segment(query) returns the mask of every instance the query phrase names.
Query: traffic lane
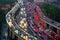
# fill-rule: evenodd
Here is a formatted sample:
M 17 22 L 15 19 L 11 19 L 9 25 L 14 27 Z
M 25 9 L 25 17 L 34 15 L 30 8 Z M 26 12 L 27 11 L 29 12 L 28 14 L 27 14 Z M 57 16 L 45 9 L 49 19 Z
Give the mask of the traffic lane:
M 27 34 L 30 35 L 30 34 L 29 34 L 23 30 L 15 23 L 16 27 L 17 27 Z M 14 20 L 13 17 L 12 19 Z M 32 36 L 33 35 L 31 35 L 31 36 Z M 35 36 L 35 38 L 36 38 L 36 37 Z
M 42 19 L 47 22 L 50 24 L 54 25 L 58 30 L 60 26 L 59 23 L 60 25 L 60 23 L 54 21 L 48 18 L 44 15 L 39 7 L 37 7 L 36 10 L 38 9 L 38 13 L 41 18 Z M 41 13 L 40 14 L 40 12 L 41 12 Z M 45 20 L 44 19 L 45 17 Z M 56 25 L 56 23 L 57 23 L 57 24 Z

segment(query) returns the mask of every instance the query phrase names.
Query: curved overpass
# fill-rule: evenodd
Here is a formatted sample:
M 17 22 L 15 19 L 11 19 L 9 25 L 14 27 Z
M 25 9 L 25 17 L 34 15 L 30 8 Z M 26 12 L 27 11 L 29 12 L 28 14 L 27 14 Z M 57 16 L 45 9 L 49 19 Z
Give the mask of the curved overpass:
M 41 17 L 39 18 L 48 24 L 60 30 L 60 23 L 56 22 L 57 21 L 52 20 L 44 15 L 44 14 L 40 8 L 40 7 L 37 6 L 36 8 L 36 12 L 37 11 L 39 16 Z
M 15 22 L 14 17 L 15 12 L 17 11 L 20 6 L 24 6 L 20 3 L 18 3 L 12 8 L 13 9 L 9 11 L 6 15 L 6 20 L 10 28 L 13 27 L 14 32 L 20 37 L 20 34 L 28 35 L 29 37 L 29 35 L 36 40 L 37 38 L 33 36 L 21 29 L 17 23 Z
M 50 33 L 45 30 L 44 29 L 40 30 L 42 28 L 38 29 L 39 28 L 39 24 L 37 23 L 36 19 L 33 19 L 34 17 L 33 18 L 34 14 L 33 14 L 36 10 L 38 14 L 37 15 L 39 16 L 39 20 L 40 19 L 44 22 L 60 30 L 60 24 L 59 26 L 60 23 L 54 21 L 46 17 L 43 13 L 39 7 L 34 4 L 30 5 L 30 4 L 28 4 L 29 6 L 28 7 L 30 8 L 27 8 L 27 18 L 28 24 L 32 27 L 29 27 L 33 29 L 31 30 L 34 30 L 34 33 L 35 31 L 38 36 L 42 36 L 40 32 L 39 34 L 39 31 L 44 31 L 42 32 L 48 35 L 48 36 L 52 37 L 54 37 L 50 35 L 52 34 L 48 34 L 46 33 Z M 10 27 L 10 28 L 13 27 L 14 29 L 14 33 L 15 31 L 18 35 L 19 37 L 20 33 L 18 32 L 21 32 L 25 34 L 30 35 L 30 34 L 24 31 L 24 29 L 23 31 L 21 27 L 19 27 L 19 25 L 15 22 L 14 17 L 14 13 L 15 15 L 16 10 L 18 10 L 18 8 L 24 4 L 21 5 L 21 3 L 17 3 L 12 9 L 12 10 L 9 11 L 6 16 L 6 20 L 8 24 Z M 37 29 L 37 30 L 34 29 L 38 28 Z M 55 34 L 54 31 L 53 34 Z M 54 40 L 56 39 L 54 38 L 53 38 Z M 31 36 L 33 37 L 32 34 Z
M 54 40 L 56 40 L 60 39 L 59 35 L 58 35 L 54 32 L 51 30 L 47 30 L 45 26 L 44 28 L 44 25 L 40 23 L 40 20 L 44 21 L 43 22 L 48 24 L 58 29 L 60 29 L 57 25 L 59 25 L 60 23 L 54 21 L 46 17 L 38 6 L 31 3 L 29 3 L 28 6 L 27 14 L 28 16 L 27 17 L 28 23 L 30 26 L 36 33 L 37 34 L 40 36 L 42 36 L 40 33 L 40 31 L 44 31 L 41 33 L 44 33 L 49 36 Z M 55 35 L 53 36 L 52 36 L 53 33 Z M 47 21 L 46 22 L 46 20 L 47 20 Z M 50 22 L 50 23 L 49 24 L 49 22 Z M 57 23 L 59 24 L 56 24 Z M 42 29 L 42 27 L 43 27 L 43 28 Z M 40 28 L 40 29 L 39 30 L 39 28 Z M 55 37 L 56 37 L 56 38 L 55 39 Z M 51 33 L 52 33 L 52 34 L 51 34 Z

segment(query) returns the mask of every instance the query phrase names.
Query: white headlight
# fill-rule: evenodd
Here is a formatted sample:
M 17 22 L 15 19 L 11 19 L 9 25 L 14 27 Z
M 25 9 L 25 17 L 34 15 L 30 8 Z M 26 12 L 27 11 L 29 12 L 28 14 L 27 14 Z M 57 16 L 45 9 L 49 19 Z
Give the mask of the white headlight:
M 18 34 L 18 30 L 13 31 Z
M 5 36 L 8 36 L 7 32 L 5 32 Z
M 23 12 L 19 12 L 22 14 L 23 14 Z
M 24 9 L 25 11 L 25 8 Z
M 23 9 L 25 8 L 21 8 L 21 11 L 25 10 Z

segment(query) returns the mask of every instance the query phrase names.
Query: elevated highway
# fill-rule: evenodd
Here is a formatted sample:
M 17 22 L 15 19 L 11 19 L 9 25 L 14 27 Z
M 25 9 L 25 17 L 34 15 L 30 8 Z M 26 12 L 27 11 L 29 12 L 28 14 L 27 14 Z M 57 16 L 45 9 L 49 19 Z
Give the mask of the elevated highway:
M 46 36 L 48 36 L 53 40 L 59 40 L 60 38 L 60 36 L 51 30 L 47 30 L 46 28 L 46 24 L 50 24 L 49 25 L 54 27 L 58 29 L 59 31 L 60 29 L 60 23 L 59 23 L 55 21 L 50 19 L 51 18 L 46 17 L 42 11 L 39 6 L 38 6 L 33 3 L 26 3 L 25 9 L 26 7 L 27 9 L 25 10 L 27 15 L 26 19 L 27 17 L 27 22 L 29 26 L 30 30 L 34 31 L 32 32 L 34 33 L 38 36 L 36 37 L 23 30 L 23 28 L 20 28 L 22 27 L 18 25 L 15 20 L 14 17 L 16 11 L 23 6 L 24 6 L 24 4 L 22 0 L 18 0 L 18 4 L 17 2 L 16 5 L 6 14 L 6 18 L 7 24 L 10 26 L 8 27 L 13 29 L 10 31 L 14 30 L 13 31 L 15 34 L 16 35 L 21 38 L 23 38 L 23 40 L 27 37 L 22 37 L 21 34 L 28 35 L 28 38 L 25 40 L 29 40 L 27 39 L 31 36 L 34 40 L 40 40 L 36 38 L 38 37 L 42 40 L 45 40 Z M 20 1 L 20 2 L 19 3 L 19 1 Z M 52 34 L 51 35 L 51 33 L 52 33 Z M 52 35 L 53 34 L 55 35 Z

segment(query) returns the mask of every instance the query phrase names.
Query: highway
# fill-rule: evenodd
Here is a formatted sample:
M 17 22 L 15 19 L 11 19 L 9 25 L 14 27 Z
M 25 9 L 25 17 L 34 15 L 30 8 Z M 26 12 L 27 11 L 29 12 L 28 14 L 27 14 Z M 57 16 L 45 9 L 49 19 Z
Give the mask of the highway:
M 42 33 L 44 32 L 46 35 L 50 36 L 53 40 L 57 40 L 60 39 L 60 36 L 58 35 L 54 32 L 52 30 L 47 30 L 47 29 L 45 29 L 46 27 L 45 28 L 43 24 L 41 24 L 41 21 L 39 20 L 40 19 L 45 23 L 47 22 L 44 22 L 46 19 L 45 17 L 43 17 L 43 15 L 41 11 L 39 11 L 39 8 L 37 9 L 37 6 L 35 7 L 36 9 L 33 9 L 34 8 L 34 6 L 29 6 L 34 4 L 30 4 L 28 5 L 28 13 L 27 14 L 28 16 L 27 16 L 28 18 L 27 19 L 28 19 L 28 22 L 30 26 L 35 32 L 38 32 L 36 34 L 39 33 L 38 35 L 40 35 L 41 36 L 39 32 L 42 31 Z M 34 13 L 35 13 L 35 15 L 36 15 L 34 19 Z M 52 34 L 55 34 L 53 38 Z M 41 13 L 39 18 L 39 13 Z M 34 12 L 34 10 L 37 12 Z M 42 20 L 42 18 L 45 20 Z M 53 26 L 52 24 L 51 26 Z M 37 13 L 38 13 L 38 16 Z M 31 11 L 31 10 L 33 10 Z M 40 18 L 40 17 L 42 17 Z M 37 28 L 35 29 L 35 28 Z M 51 34 L 51 33 L 53 33 Z M 38 11 L 39 11 L 39 12 Z M 45 15 L 44 15 L 45 16 Z M 39 23 L 40 23 L 40 24 Z M 49 24 L 50 25 L 50 24 Z M 42 27 L 43 27 L 43 28 Z M 55 27 L 56 28 L 56 27 Z M 57 35 L 57 36 L 56 35 Z M 56 38 L 55 38 L 56 37 Z
M 14 19 L 14 15 L 16 11 L 16 9 L 17 11 L 19 7 L 22 6 L 21 3 L 17 3 L 6 15 L 6 20 L 10 28 L 13 27 L 16 32 L 18 35 L 19 37 L 20 35 L 20 34 L 24 33 L 23 34 L 31 36 L 33 39 L 38 40 L 36 39 L 38 38 L 34 37 L 28 33 L 23 30 L 22 31 L 22 27 L 21 29 L 17 23 L 16 23 Z M 20 33 L 21 31 L 22 33 Z
M 39 28 L 41 31 L 42 29 L 44 33 L 50 36 L 50 37 L 55 38 L 57 34 L 57 38 L 59 38 L 60 36 L 53 31 L 51 30 L 46 29 L 46 23 L 45 26 L 43 24 L 45 23 L 41 23 L 42 21 L 43 20 L 40 21 L 39 17 L 35 12 L 35 16 L 36 24 L 37 22 L 38 26 L 41 26 Z M 54 37 L 51 35 L 53 34 L 54 34 Z M 51 34 L 51 33 L 52 33 L 52 34 Z
M 50 30 L 45 30 L 40 27 L 43 27 L 43 23 L 42 26 L 36 21 L 36 19 L 34 18 L 34 12 L 37 13 L 36 15 L 38 15 L 39 16 L 39 19 L 38 20 L 41 19 L 45 23 L 49 24 L 50 25 L 58 29 L 58 30 L 60 30 L 60 23 L 56 22 L 57 21 L 52 20 L 44 15 L 44 13 L 42 11 L 39 6 L 36 5 L 32 3 L 28 3 L 27 6 L 28 7 L 26 11 L 27 12 L 27 17 L 26 18 L 27 18 L 28 25 L 31 25 L 29 26 L 30 30 L 32 30 L 34 34 L 35 33 L 37 35 L 37 37 L 41 38 L 41 40 L 42 40 L 42 38 L 44 38 L 43 35 L 41 35 L 45 33 L 45 37 L 47 35 L 50 36 L 51 38 L 55 40 L 58 40 L 54 38 L 53 38 L 58 36 L 59 37 L 56 33 L 53 32 L 53 31 L 50 31 Z M 18 3 L 16 3 L 16 5 L 6 14 L 6 20 L 8 25 L 9 25 L 10 28 L 13 27 L 15 33 L 18 34 L 19 38 L 21 34 L 28 35 L 28 37 L 31 36 L 33 39 L 37 40 L 37 38 L 36 37 L 26 32 L 26 31 L 23 30 L 23 28 L 21 28 L 21 26 L 18 25 L 19 23 L 17 24 L 14 18 L 14 14 L 15 14 L 15 12 L 18 10 L 18 8 L 19 8 L 24 5 L 24 4 L 22 0 L 18 0 Z M 51 34 L 48 33 L 52 33 L 56 35 L 53 37 Z M 19 1 L 21 1 L 19 2 Z M 20 17 L 18 16 L 18 17 Z M 38 28 L 36 29 L 36 28 Z M 41 34 L 41 33 L 43 33 Z M 35 11 L 36 11 L 36 12 Z M 57 36 L 56 36 L 57 35 Z
M 40 7 L 37 6 L 36 8 L 36 12 L 37 10 L 39 17 L 40 15 L 40 19 L 44 21 L 46 23 L 60 30 L 60 23 L 56 22 L 57 21 L 52 20 L 44 15 L 44 14 L 40 8 Z M 44 19 L 45 17 L 45 21 Z

